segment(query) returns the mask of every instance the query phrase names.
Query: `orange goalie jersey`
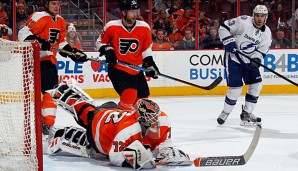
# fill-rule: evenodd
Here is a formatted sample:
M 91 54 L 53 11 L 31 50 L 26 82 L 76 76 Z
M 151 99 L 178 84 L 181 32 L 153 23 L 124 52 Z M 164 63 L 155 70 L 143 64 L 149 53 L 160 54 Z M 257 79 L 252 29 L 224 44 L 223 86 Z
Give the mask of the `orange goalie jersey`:
M 152 56 L 152 40 L 150 28 L 146 22 L 137 20 L 135 25 L 131 31 L 127 30 L 122 23 L 122 20 L 115 20 L 107 23 L 102 32 L 96 43 L 99 50 L 101 46 L 106 45 L 112 46 L 114 50 L 119 61 L 139 66 L 141 66 L 143 59 L 148 56 Z M 134 70 L 123 66 L 119 64 L 116 64 L 115 67 L 122 70 L 134 75 L 141 71 Z
M 66 40 L 66 22 L 61 16 L 57 15 L 53 17 L 49 14 L 46 12 L 35 12 L 30 16 L 26 22 L 25 27 L 24 27 L 20 30 L 18 34 L 18 38 L 20 41 L 24 41 L 29 35 L 35 35 L 43 39 L 47 40 L 51 43 L 51 47 L 58 47 L 58 45 L 61 50 L 67 43 Z M 41 61 L 45 60 L 49 60 L 54 64 L 56 64 L 57 60 L 55 56 L 57 52 L 55 50 L 51 49 L 51 51 L 41 51 L 40 53 Z
M 150 138 L 148 135 L 148 131 L 145 137 L 142 136 L 142 129 L 138 121 L 138 114 L 135 112 L 128 112 L 124 110 L 115 108 L 104 108 L 99 110 L 95 111 L 94 116 L 90 124 L 89 122 L 87 127 L 91 128 L 91 132 L 93 148 L 97 151 L 101 153 L 109 156 L 110 160 L 113 164 L 117 166 L 121 166 L 125 159 L 122 153 L 123 150 L 133 142 L 137 140 L 144 144 L 149 145 L 151 150 L 153 150 L 167 139 L 170 138 L 170 134 L 171 128 L 169 119 L 165 113 L 161 112 L 158 117 L 159 123 L 159 138 Z M 87 125 L 86 117 L 87 113 L 89 113 L 94 110 L 94 106 L 85 108 L 80 116 L 84 123 L 84 125 Z M 86 103 L 81 103 L 74 108 L 78 112 L 83 109 L 80 108 Z

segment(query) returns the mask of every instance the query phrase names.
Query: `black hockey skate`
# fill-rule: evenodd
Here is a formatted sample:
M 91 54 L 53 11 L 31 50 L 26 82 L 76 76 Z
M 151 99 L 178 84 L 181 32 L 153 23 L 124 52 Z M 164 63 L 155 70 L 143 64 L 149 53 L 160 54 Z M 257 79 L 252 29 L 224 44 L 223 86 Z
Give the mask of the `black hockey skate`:
M 218 124 L 222 125 L 223 124 L 224 124 L 226 120 L 229 115 L 229 113 L 225 113 L 223 110 L 222 113 L 218 116 L 217 120 Z
M 248 113 L 244 110 L 242 108 L 242 112 L 240 116 L 241 121 L 240 125 L 245 126 L 247 126 L 258 125 L 256 124 L 261 125 L 261 118 L 257 117 L 253 114 L 252 113 Z

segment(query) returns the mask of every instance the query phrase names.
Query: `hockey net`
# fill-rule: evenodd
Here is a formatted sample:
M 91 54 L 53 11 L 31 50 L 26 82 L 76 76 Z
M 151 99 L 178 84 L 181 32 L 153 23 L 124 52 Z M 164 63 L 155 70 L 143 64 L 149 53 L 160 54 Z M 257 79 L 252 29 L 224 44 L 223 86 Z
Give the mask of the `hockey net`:
M 0 39 L 0 119 L 0 170 L 20 170 L 25 171 L 42 170 L 42 146 L 40 112 L 40 105 L 41 101 L 40 96 L 39 52 L 39 47 L 37 43 L 4 41 Z

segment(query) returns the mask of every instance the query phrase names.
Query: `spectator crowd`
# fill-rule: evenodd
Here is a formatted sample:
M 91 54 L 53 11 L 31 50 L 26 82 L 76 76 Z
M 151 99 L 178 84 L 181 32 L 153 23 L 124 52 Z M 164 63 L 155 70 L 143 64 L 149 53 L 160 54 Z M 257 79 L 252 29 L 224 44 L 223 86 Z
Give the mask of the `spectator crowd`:
M 196 0 L 152 0 L 152 7 L 151 11 L 152 17 L 152 23 L 149 23 L 152 27 L 153 50 L 164 50 L 203 49 L 222 49 L 223 45 L 218 35 L 218 28 L 222 21 L 231 18 L 236 17 L 236 11 L 237 5 L 236 0 L 200 0 L 199 5 L 198 18 L 196 19 Z M 272 31 L 273 40 L 271 48 L 292 48 L 291 34 L 292 20 L 298 20 L 298 7 L 295 13 L 295 17 L 291 17 L 291 4 L 285 0 L 247 0 L 241 2 L 241 15 L 252 15 L 252 10 L 255 5 L 262 4 L 266 6 L 268 10 L 268 19 L 266 24 Z M 28 17 L 34 12 L 43 10 L 43 2 L 31 0 L 17 0 L 16 7 L 16 32 L 18 32 L 24 25 Z M 13 20 L 12 0 L 0 0 L 0 25 L 1 29 L 4 34 L 1 34 L 3 39 L 12 40 Z M 80 45 L 81 37 L 76 33 L 75 25 L 71 24 L 68 28 L 68 33 L 67 40 L 72 44 L 78 44 L 82 50 L 82 45 Z M 298 47 L 298 34 L 296 30 L 293 41 L 296 49 Z M 142 0 L 138 0 L 140 4 L 148 4 L 148 1 Z M 118 18 L 122 18 L 118 14 L 116 6 L 112 13 L 117 13 Z M 141 15 L 139 19 L 143 20 L 145 19 Z M 111 2 L 107 0 L 107 4 Z

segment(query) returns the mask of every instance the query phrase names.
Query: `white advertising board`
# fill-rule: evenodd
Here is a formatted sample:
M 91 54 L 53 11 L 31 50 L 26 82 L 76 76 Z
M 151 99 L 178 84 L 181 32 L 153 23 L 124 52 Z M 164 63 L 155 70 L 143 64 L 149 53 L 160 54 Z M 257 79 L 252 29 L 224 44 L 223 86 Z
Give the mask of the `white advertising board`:
M 221 76 L 225 79 L 223 63 L 224 58 L 222 50 L 200 50 L 196 51 L 154 51 L 154 58 L 161 72 L 164 74 L 190 82 L 201 85 L 208 85 L 219 76 Z M 107 70 L 107 66 L 101 65 L 95 62 L 77 63 L 72 62 L 69 58 L 64 58 L 58 55 L 58 59 L 57 68 L 60 76 L 60 80 L 66 78 L 75 78 L 82 88 L 89 89 L 112 88 L 112 85 L 108 77 Z M 290 49 L 288 50 L 270 50 L 266 57 L 264 59 L 264 65 L 270 68 L 295 82 L 298 82 L 298 49 Z M 290 83 L 280 78 L 271 72 L 261 68 L 262 76 L 264 81 L 264 85 L 278 85 L 285 84 L 289 85 Z M 166 78 L 159 77 L 161 78 L 155 80 L 148 78 L 149 87 L 163 87 L 184 86 L 186 85 Z M 99 52 L 85 52 L 89 56 L 97 56 Z M 227 82 L 223 81 L 220 85 L 224 86 Z

